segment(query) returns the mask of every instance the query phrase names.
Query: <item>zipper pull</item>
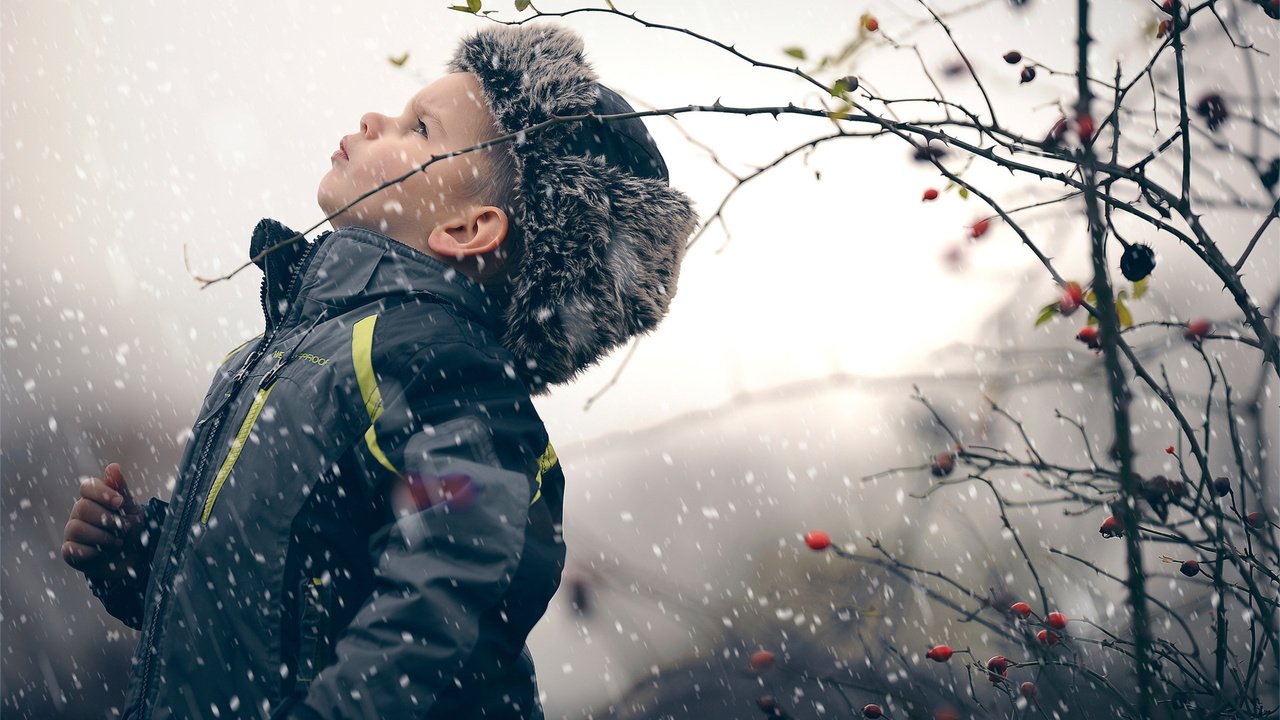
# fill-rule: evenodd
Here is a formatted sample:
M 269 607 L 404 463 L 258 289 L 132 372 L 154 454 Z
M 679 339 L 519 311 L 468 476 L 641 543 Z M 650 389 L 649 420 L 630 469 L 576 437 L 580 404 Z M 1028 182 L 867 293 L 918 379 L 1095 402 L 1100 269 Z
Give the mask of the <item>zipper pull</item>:
M 252 352 L 240 369 L 235 374 L 233 382 L 237 384 L 241 383 L 246 378 L 250 368 L 255 364 L 262 351 L 262 346 Z
M 292 357 L 286 359 L 283 358 L 264 376 L 259 384 L 259 390 L 265 387 L 273 381 L 279 372 L 292 358 Z

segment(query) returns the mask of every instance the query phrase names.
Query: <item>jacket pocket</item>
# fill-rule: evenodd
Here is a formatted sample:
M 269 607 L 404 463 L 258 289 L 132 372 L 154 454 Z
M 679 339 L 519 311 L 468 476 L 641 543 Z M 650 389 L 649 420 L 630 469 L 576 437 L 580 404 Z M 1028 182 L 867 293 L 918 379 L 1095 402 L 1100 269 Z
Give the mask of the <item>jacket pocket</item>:
M 333 583 L 324 583 L 321 577 L 305 577 L 301 582 L 299 590 L 300 605 L 298 614 L 299 632 L 298 656 L 296 682 L 296 692 L 304 697 L 311 682 L 332 661 L 332 635 Z

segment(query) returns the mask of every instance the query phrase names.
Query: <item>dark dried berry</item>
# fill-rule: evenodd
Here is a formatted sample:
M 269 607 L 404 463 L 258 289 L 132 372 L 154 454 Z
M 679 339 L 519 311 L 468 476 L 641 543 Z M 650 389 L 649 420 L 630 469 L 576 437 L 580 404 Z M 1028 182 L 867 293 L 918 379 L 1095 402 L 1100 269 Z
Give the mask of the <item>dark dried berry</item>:
M 1123 276 L 1132 282 L 1136 282 L 1149 276 L 1155 267 L 1155 254 L 1153 249 L 1148 245 L 1141 243 L 1132 243 L 1124 249 L 1120 262 L 1120 266 Z
M 1219 497 L 1223 497 L 1231 493 L 1231 482 L 1229 478 L 1225 477 L 1219 477 L 1214 479 L 1213 484 L 1214 493 Z
M 859 86 L 859 79 L 855 76 L 850 75 L 839 79 L 837 82 L 843 86 L 847 92 L 854 92 Z
M 1198 562 L 1194 560 L 1187 560 L 1181 564 L 1180 571 L 1183 574 L 1188 577 L 1196 577 L 1200 572 L 1200 566 Z
M 1253 0 L 1267 15 L 1273 19 L 1280 20 L 1280 0 Z
M 1008 51 L 1003 57 L 1006 63 L 1011 64 L 1011 65 L 1020 63 L 1022 60 L 1022 56 L 1020 52 L 1016 51 Z
M 1020 74 L 1020 83 L 1023 84 L 1030 82 L 1036 77 L 1036 69 L 1032 66 L 1028 65 L 1023 67 Z
M 1198 114 L 1205 119 L 1211 131 L 1216 131 L 1229 117 L 1227 106 L 1222 96 L 1216 93 L 1212 93 L 1203 97 L 1196 105 L 1195 109 Z
M 944 157 L 948 154 L 945 148 L 930 144 L 915 149 L 913 155 L 913 159 L 920 162 L 927 162 L 940 159 Z
M 1259 177 L 1263 185 L 1269 190 L 1274 190 L 1275 186 L 1280 182 L 1280 157 L 1272 159 L 1266 170 L 1260 171 Z

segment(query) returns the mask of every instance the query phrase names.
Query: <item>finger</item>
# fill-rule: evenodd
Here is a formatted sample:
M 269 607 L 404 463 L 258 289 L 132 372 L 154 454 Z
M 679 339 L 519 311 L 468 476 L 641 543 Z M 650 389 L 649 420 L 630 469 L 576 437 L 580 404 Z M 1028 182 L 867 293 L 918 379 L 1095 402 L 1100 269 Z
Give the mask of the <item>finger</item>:
M 80 489 L 82 497 L 94 501 L 111 508 L 122 508 L 124 504 L 124 497 L 103 481 L 96 478 L 87 478 L 81 482 Z
M 79 519 L 71 519 L 64 530 L 65 540 L 87 545 L 119 547 L 123 545 L 124 539 Z
M 82 498 L 73 507 L 70 518 L 77 519 L 119 535 L 125 535 L 138 525 L 136 521 L 98 503 L 88 498 Z
M 132 511 L 136 506 L 136 504 L 118 463 L 112 463 L 107 466 L 104 475 L 104 480 L 106 485 L 123 497 L 123 502 L 122 507 L 127 511 Z
M 98 562 L 101 551 L 95 547 L 70 541 L 65 541 L 62 546 L 62 555 L 65 563 L 78 570 L 82 570 L 93 565 Z

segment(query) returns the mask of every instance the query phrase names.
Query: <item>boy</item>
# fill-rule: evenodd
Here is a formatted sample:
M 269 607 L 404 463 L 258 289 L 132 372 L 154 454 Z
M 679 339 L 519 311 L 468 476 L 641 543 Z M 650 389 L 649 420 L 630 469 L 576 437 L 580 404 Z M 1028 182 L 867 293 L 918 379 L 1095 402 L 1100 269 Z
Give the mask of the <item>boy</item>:
M 108 611 L 142 633 L 123 715 L 128 720 L 168 718 L 543 718 L 527 638 L 559 585 L 565 550 L 560 531 L 564 477 L 530 397 L 572 378 L 631 336 L 657 326 L 675 293 L 680 261 L 696 220 L 687 196 L 668 187 L 666 166 L 642 122 L 559 123 L 520 139 L 442 161 L 346 210 L 312 244 L 293 243 L 256 257 L 296 233 L 268 219 L 255 227 L 249 252 L 263 271 L 264 332 L 227 355 L 200 409 L 171 500 L 136 504 L 117 464 L 109 464 L 104 480 L 86 481 L 65 532 L 64 559 L 85 573 Z M 578 37 L 562 27 L 496 27 L 464 39 L 442 78 L 417 92 L 399 116 L 364 115 L 358 133 L 344 137 L 317 194 L 326 215 L 431 157 L 523 129 L 556 115 L 630 113 L 631 107 L 597 82 Z

